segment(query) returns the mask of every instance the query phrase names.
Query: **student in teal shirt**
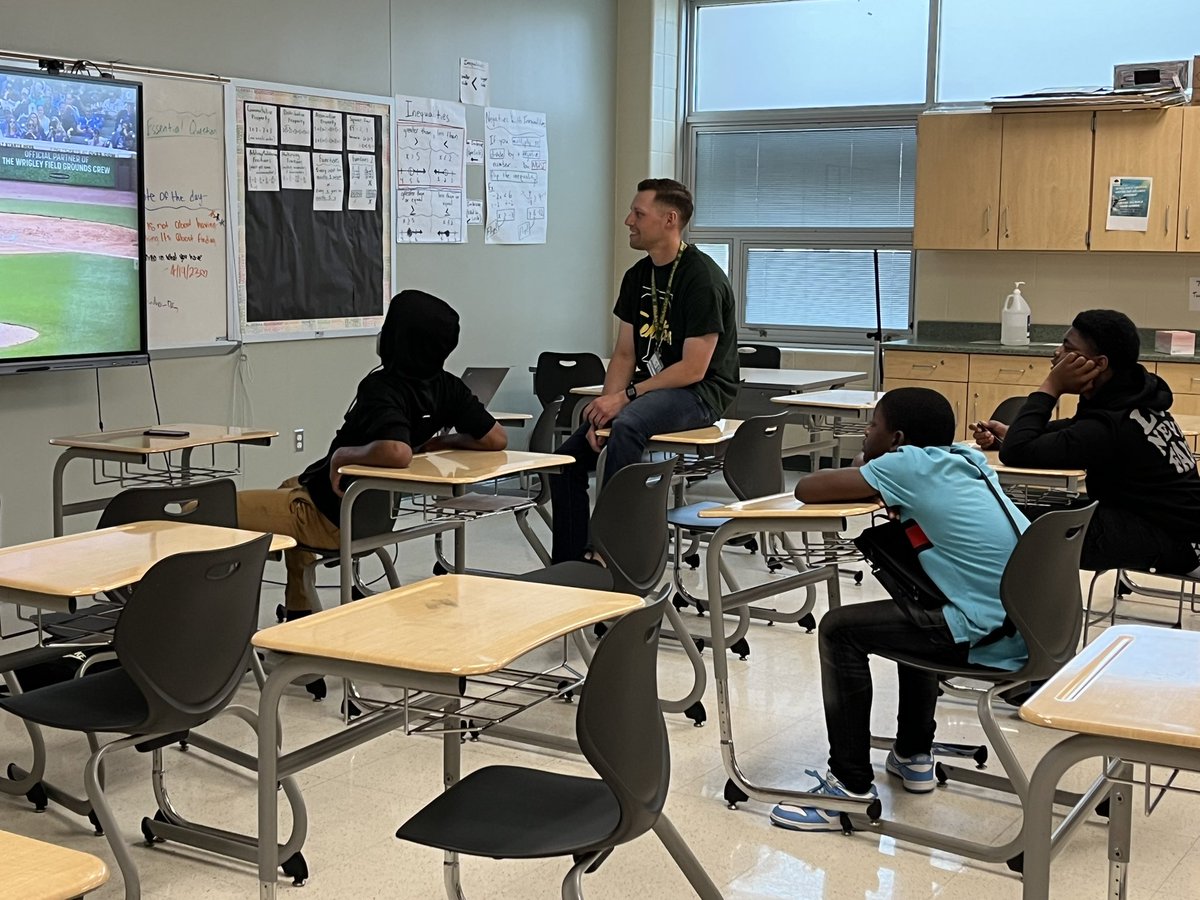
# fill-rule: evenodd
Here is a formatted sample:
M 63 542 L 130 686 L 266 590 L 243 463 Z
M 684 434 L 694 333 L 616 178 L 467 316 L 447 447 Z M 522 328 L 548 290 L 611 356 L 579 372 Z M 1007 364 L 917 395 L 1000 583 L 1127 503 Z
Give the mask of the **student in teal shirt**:
M 819 779 L 815 792 L 864 798 L 876 795 L 869 753 L 872 686 L 868 656 L 881 651 L 899 652 L 957 667 L 970 662 L 1012 671 L 1023 665 L 1028 651 L 1019 635 L 994 638 L 1006 618 L 999 594 L 1000 579 L 1019 535 L 1029 522 L 1003 494 L 983 455 L 974 449 L 953 446 L 956 429 L 953 411 L 944 396 L 926 388 L 900 388 L 883 395 L 864 436 L 863 453 L 855 468 L 827 470 L 802 478 L 795 489 L 798 500 L 815 503 L 880 498 L 897 518 L 915 521 L 933 545 L 918 556 L 925 571 L 951 602 L 937 610 L 915 609 L 891 600 L 854 604 L 829 611 L 819 626 L 823 698 L 830 749 L 828 776 Z M 936 787 L 932 754 L 938 684 L 937 675 L 898 665 L 899 689 L 896 737 L 885 766 L 910 792 L 925 793 Z M 773 823 L 794 830 L 841 830 L 837 811 L 779 804 L 770 813 Z

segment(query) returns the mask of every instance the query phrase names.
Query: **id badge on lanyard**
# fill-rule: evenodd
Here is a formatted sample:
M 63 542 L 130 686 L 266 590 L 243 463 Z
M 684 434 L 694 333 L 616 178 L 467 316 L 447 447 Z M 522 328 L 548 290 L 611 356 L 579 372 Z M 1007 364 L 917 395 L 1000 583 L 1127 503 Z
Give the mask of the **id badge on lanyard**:
M 657 375 L 663 370 L 663 366 L 659 352 L 656 350 L 647 357 L 643 362 L 650 377 Z
M 673 282 L 679 262 L 687 245 L 681 241 L 680 247 L 671 269 L 666 287 L 663 307 L 660 314 L 658 303 L 658 296 L 653 267 L 650 272 L 652 307 L 652 320 L 654 324 L 654 335 L 657 339 L 657 343 L 654 349 L 648 352 L 643 362 L 650 378 L 664 370 L 660 350 L 663 340 L 663 335 L 667 326 L 667 320 Z

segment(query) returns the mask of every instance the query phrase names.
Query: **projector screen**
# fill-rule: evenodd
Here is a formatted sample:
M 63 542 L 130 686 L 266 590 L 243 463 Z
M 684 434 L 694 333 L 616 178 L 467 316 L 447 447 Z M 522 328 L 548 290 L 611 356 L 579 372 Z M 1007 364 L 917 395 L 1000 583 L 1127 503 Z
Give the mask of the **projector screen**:
M 45 74 L 34 70 L 0 68 L 0 373 L 62 368 L 139 364 L 146 361 L 143 258 L 143 184 L 141 84 L 103 78 Z

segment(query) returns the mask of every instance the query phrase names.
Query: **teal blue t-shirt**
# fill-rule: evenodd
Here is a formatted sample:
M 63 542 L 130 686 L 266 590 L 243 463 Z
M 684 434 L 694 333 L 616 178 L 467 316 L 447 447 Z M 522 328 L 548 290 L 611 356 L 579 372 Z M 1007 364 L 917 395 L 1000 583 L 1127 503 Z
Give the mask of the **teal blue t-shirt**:
M 997 492 L 1022 533 L 1028 526 L 1028 520 L 1001 492 L 995 475 L 980 452 L 969 448 L 903 446 L 874 459 L 859 469 L 867 483 L 879 492 L 885 504 L 903 520 L 914 519 L 934 545 L 918 556 L 926 572 L 951 601 L 942 609 L 949 629 L 957 643 L 968 642 L 972 645 L 1001 626 L 1006 615 L 999 596 L 1000 580 L 1018 537 L 996 496 Z M 1012 671 L 1021 667 L 1027 658 L 1027 648 L 1018 634 L 969 651 L 969 662 Z M 971 459 L 982 469 L 997 491 L 990 489 Z

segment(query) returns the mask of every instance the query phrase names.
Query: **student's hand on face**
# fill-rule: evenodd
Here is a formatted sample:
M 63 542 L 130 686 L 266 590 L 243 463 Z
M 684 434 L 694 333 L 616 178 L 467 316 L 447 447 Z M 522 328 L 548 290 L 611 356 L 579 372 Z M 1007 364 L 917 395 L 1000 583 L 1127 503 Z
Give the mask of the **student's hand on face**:
M 586 436 L 589 444 L 595 452 L 600 453 L 607 439 L 597 436 L 595 427 L 589 427 L 586 433 Z
M 1060 357 L 1053 365 L 1042 386 L 1044 391 L 1055 396 L 1066 394 L 1080 394 L 1089 389 L 1099 372 L 1096 362 L 1075 352 L 1068 352 Z

